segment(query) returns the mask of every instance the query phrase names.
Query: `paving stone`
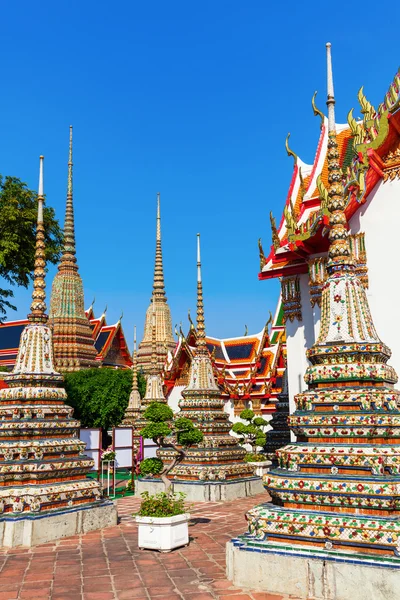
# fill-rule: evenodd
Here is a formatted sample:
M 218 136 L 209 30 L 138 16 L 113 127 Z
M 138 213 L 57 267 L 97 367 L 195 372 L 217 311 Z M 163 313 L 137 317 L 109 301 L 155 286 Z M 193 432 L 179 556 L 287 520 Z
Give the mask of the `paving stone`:
M 254 505 L 268 500 L 268 495 L 263 495 L 234 502 L 216 503 L 197 503 L 191 511 L 192 517 L 190 525 L 190 546 L 167 553 L 158 553 L 154 551 L 139 551 L 137 545 L 137 527 L 132 513 L 136 512 L 141 499 L 130 497 L 118 501 L 121 523 L 115 527 L 78 536 L 39 546 L 32 549 L 17 549 L 0 551 L 0 600 L 103 600 L 148 600 L 161 598 L 171 600 L 265 600 L 289 600 L 279 596 L 239 590 L 225 578 L 225 542 L 246 530 L 245 512 Z

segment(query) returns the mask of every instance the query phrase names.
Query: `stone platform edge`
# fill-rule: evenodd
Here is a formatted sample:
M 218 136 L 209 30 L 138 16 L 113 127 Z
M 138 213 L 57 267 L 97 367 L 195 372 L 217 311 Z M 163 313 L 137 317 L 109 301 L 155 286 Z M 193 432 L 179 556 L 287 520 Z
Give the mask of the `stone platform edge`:
M 181 492 L 185 494 L 188 501 L 206 502 L 225 501 L 229 501 L 237 499 L 256 495 L 265 491 L 260 477 L 256 476 L 252 477 L 230 481 L 186 481 L 172 480 L 173 485 L 173 489 L 175 493 Z M 137 488 L 136 490 L 138 495 L 146 491 L 152 494 L 158 493 L 164 489 L 162 481 L 158 479 L 143 478 L 136 481 Z
M 299 547 L 290 549 L 276 546 L 247 546 L 243 540 L 239 538 L 227 542 L 226 555 L 227 578 L 236 586 L 273 594 L 290 595 L 302 600 L 399 600 L 400 560 L 393 557 L 374 557 L 366 555 L 361 558 L 354 554 L 324 551 L 313 551 L 308 548 Z
M 7 514 L 0 516 L 0 547 L 11 548 L 22 546 L 29 547 L 107 527 L 117 525 L 117 512 L 115 504 L 109 500 L 104 502 L 42 514 L 23 514 L 12 516 Z

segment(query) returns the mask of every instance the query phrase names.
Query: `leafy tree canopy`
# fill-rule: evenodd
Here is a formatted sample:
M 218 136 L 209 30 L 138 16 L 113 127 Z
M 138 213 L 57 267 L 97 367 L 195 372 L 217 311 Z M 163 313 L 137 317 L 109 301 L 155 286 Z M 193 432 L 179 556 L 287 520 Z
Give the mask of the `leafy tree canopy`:
M 68 397 L 67 403 L 74 408 L 74 416 L 81 421 L 82 427 L 102 427 L 106 430 L 121 423 L 128 403 L 132 385 L 132 372 L 129 368 L 125 370 L 108 368 L 93 368 L 65 374 L 65 386 Z M 138 377 L 139 392 L 143 398 L 145 390 L 145 380 L 139 372 Z
M 0 277 L 10 285 L 28 287 L 34 267 L 35 239 L 37 216 L 37 193 L 31 190 L 18 178 L 8 176 L 4 177 L 0 175 Z M 48 262 L 56 264 L 60 257 L 63 239 L 62 232 L 53 208 L 45 206 L 43 215 L 44 219 L 46 246 L 46 258 Z M 15 310 L 15 306 L 8 300 L 14 296 L 12 289 L 6 289 L 0 288 L 0 315 L 6 315 L 6 308 Z

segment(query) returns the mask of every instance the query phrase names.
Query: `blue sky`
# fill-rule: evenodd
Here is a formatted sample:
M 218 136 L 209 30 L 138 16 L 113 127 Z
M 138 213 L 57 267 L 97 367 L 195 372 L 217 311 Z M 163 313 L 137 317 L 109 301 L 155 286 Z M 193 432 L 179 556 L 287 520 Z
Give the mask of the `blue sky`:
M 85 287 L 86 306 L 96 296 L 95 311 L 100 314 L 107 303 L 109 323 L 116 322 L 123 309 L 125 331 L 129 342 L 135 322 L 141 337 L 145 312 L 151 294 L 155 244 L 155 192 L 161 191 L 164 262 L 167 292 L 174 323 L 187 322 L 187 308 L 195 309 L 196 277 L 196 233 L 201 231 L 206 324 L 209 334 L 219 337 L 241 335 L 247 323 L 250 333 L 260 331 L 277 301 L 278 282 L 258 282 L 258 237 L 262 237 L 265 251 L 270 245 L 269 210 L 280 216 L 291 178 L 292 160 L 286 156 L 284 144 L 287 131 L 291 132 L 291 145 L 304 161 L 312 163 L 319 133 L 319 120 L 313 116 L 310 102 L 314 90 L 319 90 L 319 107 L 325 111 L 325 41 L 332 43 L 338 122 L 344 122 L 349 109 L 357 104 L 356 94 L 361 84 L 372 103 L 380 103 L 400 63 L 398 40 L 389 22 L 397 22 L 400 8 L 382 9 L 368 0 L 350 8 L 344 1 L 315 7 L 315 3 L 220 0 L 131 2 L 79 1 L 3 2 L 1 9 L 0 173 L 18 176 L 36 190 L 39 154 L 45 154 L 45 191 L 62 224 L 64 219 L 69 125 L 74 125 L 74 193 L 78 260 Z M 16 290 L 17 313 L 9 317 L 24 317 L 29 309 L 30 291 Z M 55 270 L 51 268 L 47 279 L 48 295 Z

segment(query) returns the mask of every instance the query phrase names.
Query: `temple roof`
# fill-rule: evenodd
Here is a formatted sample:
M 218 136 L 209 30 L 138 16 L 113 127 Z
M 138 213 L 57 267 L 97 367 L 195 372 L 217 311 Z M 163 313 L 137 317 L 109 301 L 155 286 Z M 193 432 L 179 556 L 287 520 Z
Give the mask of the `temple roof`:
M 288 153 L 294 156 L 295 162 L 292 176 L 282 216 L 277 227 L 271 213 L 271 222 L 273 242 L 269 254 L 265 255 L 260 240 L 259 244 L 260 256 L 260 280 L 307 272 L 307 258 L 311 255 L 327 251 L 329 243 L 327 236 L 328 213 L 326 208 L 328 180 L 327 145 L 328 141 L 328 120 L 324 116 L 321 121 L 321 129 L 313 165 L 307 165 L 288 148 Z M 343 173 L 343 180 L 347 200 L 346 215 L 348 221 L 365 202 L 377 183 L 391 175 L 385 172 L 394 167 L 387 158 L 394 154 L 399 146 L 400 134 L 400 70 L 396 75 L 382 104 L 376 109 L 368 102 L 361 87 L 358 98 L 363 116 L 362 120 L 355 120 L 351 110 L 348 116 L 348 123 L 344 125 L 336 125 L 340 167 Z
M 218 338 L 211 336 L 206 336 L 206 343 L 213 362 L 214 373 L 224 395 L 233 398 L 275 398 L 282 390 L 282 377 L 285 367 L 286 337 L 281 300 L 279 300 L 275 313 L 261 331 L 255 334 L 228 338 Z M 196 331 L 192 325 L 185 339 L 181 334 L 176 348 L 173 354 L 169 354 L 165 369 L 165 383 L 170 390 L 184 378 L 195 352 L 196 340 Z
M 114 325 L 107 325 L 104 314 L 98 319 L 94 317 L 93 309 L 85 311 L 90 323 L 94 338 L 97 355 L 96 360 L 100 362 L 104 366 L 129 367 L 133 365 L 120 320 Z M 29 321 L 26 319 L 0 323 L 0 366 L 10 368 L 14 366 L 17 354 L 21 333 Z

